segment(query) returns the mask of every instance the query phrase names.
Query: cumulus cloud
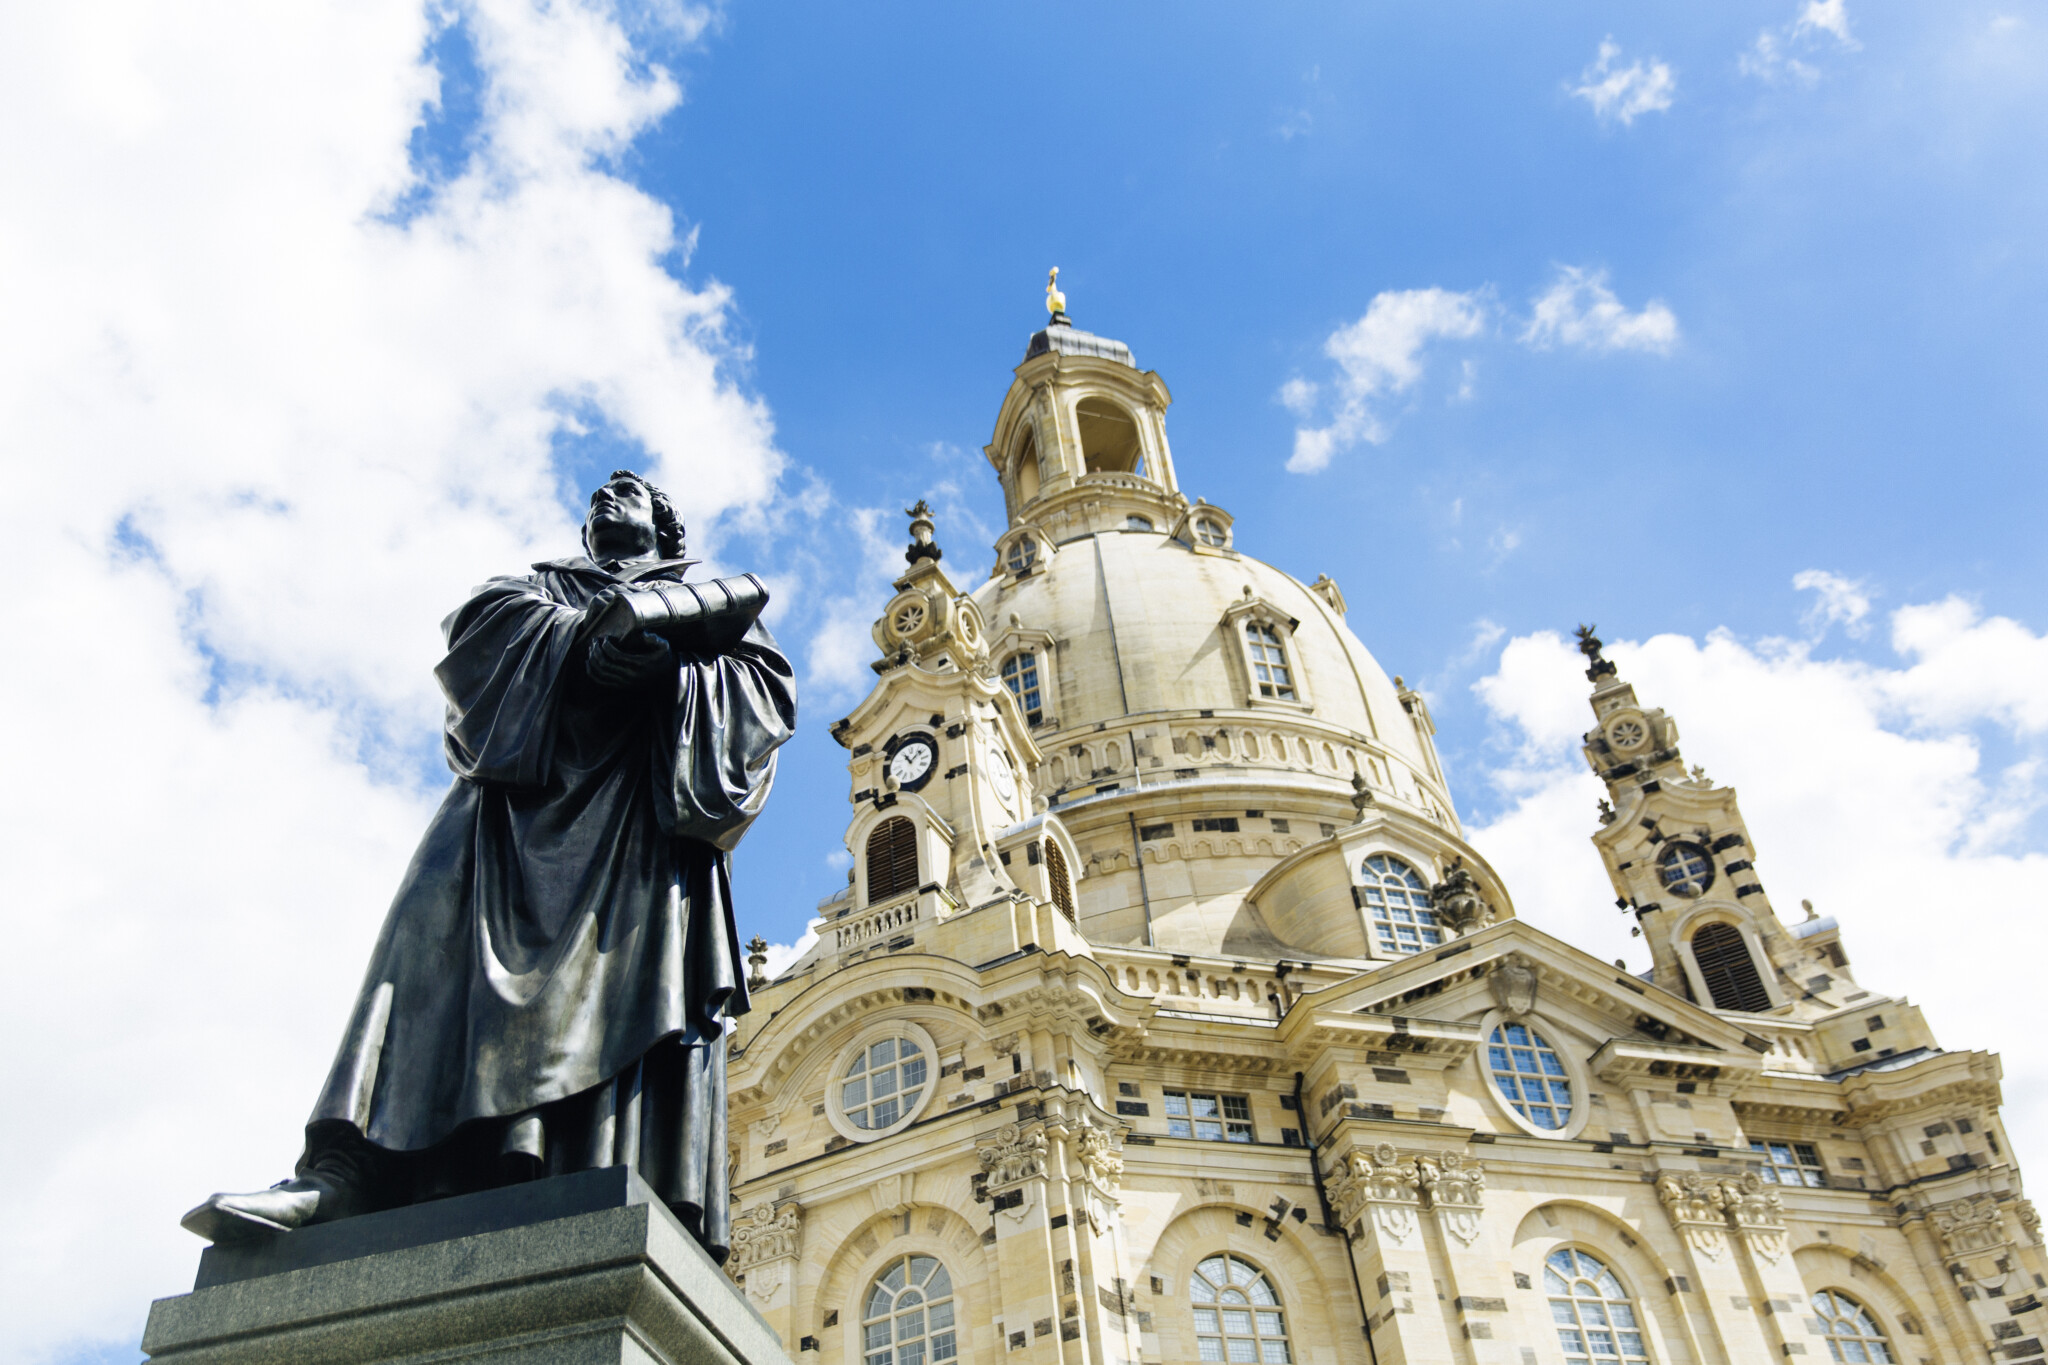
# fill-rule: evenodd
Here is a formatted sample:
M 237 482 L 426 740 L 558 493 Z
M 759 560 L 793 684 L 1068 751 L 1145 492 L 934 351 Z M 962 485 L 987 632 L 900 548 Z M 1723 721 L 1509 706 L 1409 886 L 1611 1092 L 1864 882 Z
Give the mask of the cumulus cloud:
M 1595 61 L 1582 72 L 1577 85 L 1568 87 L 1571 96 L 1585 100 L 1600 121 L 1629 125 L 1641 114 L 1669 109 L 1674 99 L 1677 81 L 1671 66 L 1655 57 L 1620 66 L 1621 49 L 1610 36 L 1599 45 Z
M 1781 914 L 1797 920 L 1802 898 L 1839 919 L 1861 984 L 1920 1003 L 1945 1047 L 1998 1049 L 2010 1033 L 2010 1003 L 2034 990 L 2031 964 L 2048 945 L 2048 929 L 2020 908 L 2037 904 L 2048 857 L 2019 838 L 2046 793 L 2039 745 L 2048 721 L 2048 638 L 1952 599 L 1892 612 L 1893 662 L 1821 657 L 1810 643 L 1664 636 L 1607 650 L 1646 705 L 1666 708 L 1681 724 L 1684 757 L 1739 788 L 1761 878 Z M 1631 938 L 1589 837 L 1602 788 L 1577 752 L 1581 734 L 1592 726 L 1582 659 L 1563 636 L 1546 632 L 1514 637 L 1502 650 L 1496 670 L 1473 687 L 1507 744 L 1489 775 L 1502 807 L 1470 836 L 1508 880 L 1521 915 L 1602 958 L 1626 955 L 1647 966 L 1647 952 Z M 2005 1053 L 2008 1113 L 2029 1161 L 2048 1160 L 2048 1061 L 2015 1048 Z M 1989 915 L 1997 920 L 1998 952 L 1928 951 L 1945 927 Z M 1985 755 L 2007 748 L 2020 754 L 1993 767 Z
M 210 1189 L 260 1186 L 286 1173 L 379 919 L 445 778 L 429 778 L 440 618 L 476 580 L 574 547 L 576 516 L 564 443 L 597 434 L 672 490 L 700 551 L 771 501 L 781 467 L 768 410 L 733 378 L 747 357 L 726 338 L 727 292 L 670 273 L 689 253 L 667 209 L 608 168 L 681 98 L 678 84 L 599 0 L 481 0 L 455 9 L 409 0 L 155 9 L 82 3 L 22 10 L 0 57 L 0 243 L 0 395 L 11 451 L 0 521 L 13 555 L 20 666 L 0 673 L 0 704 L 17 717 L 0 820 L 19 855 L 1 861 L 0 1025 L 11 1039 L 0 1083 L 16 1099 L 0 1132 L 0 1218 L 39 1233 L 0 1250 L 0 1336 L 23 1361 L 135 1338 L 149 1298 L 187 1287 L 198 1247 L 175 1220 Z M 479 90 L 473 126 L 443 128 L 441 55 L 463 50 Z M 416 163 L 408 149 L 438 128 L 458 150 L 444 170 Z M 669 5 L 670 38 L 702 28 L 704 11 Z
M 1868 633 L 1868 617 L 1872 604 L 1869 593 L 1861 582 L 1815 568 L 1795 574 L 1792 583 L 1795 589 L 1815 592 L 1816 599 L 1803 618 L 1811 630 L 1824 631 L 1829 625 L 1841 624 L 1851 636 L 1860 638 Z
M 1471 338 L 1485 328 L 1489 310 L 1482 295 L 1433 288 L 1378 293 L 1360 319 L 1337 330 L 1325 341 L 1324 352 L 1338 364 L 1332 416 L 1323 426 L 1298 428 L 1288 470 L 1307 474 L 1325 469 L 1335 455 L 1362 440 L 1377 444 L 1387 439 L 1387 427 L 1375 408 L 1378 400 L 1410 390 L 1424 373 L 1424 350 L 1433 340 Z M 1280 400 L 1305 420 L 1316 410 L 1320 395 L 1317 385 L 1296 378 L 1281 389 Z
M 1810 85 L 1820 78 L 1820 69 L 1805 58 L 1827 50 L 1856 51 L 1862 46 L 1852 35 L 1845 0 L 1807 0 L 1792 20 L 1781 26 L 1764 28 L 1738 62 L 1741 72 L 1769 83 L 1793 82 Z
M 1652 300 L 1631 314 L 1607 285 L 1607 271 L 1561 266 L 1550 286 L 1533 301 L 1531 317 L 1519 337 L 1523 343 L 1541 349 L 1558 344 L 1596 351 L 1638 350 L 1662 354 L 1668 352 L 1678 340 L 1678 326 L 1674 313 L 1660 300 Z

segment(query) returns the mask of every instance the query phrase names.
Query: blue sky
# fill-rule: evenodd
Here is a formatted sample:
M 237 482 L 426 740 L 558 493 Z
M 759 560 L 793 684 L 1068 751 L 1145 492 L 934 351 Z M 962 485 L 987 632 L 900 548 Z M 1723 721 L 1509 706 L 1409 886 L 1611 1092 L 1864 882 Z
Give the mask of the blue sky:
M 1587 840 L 1598 790 L 1573 751 L 1588 714 L 1569 627 L 1595 620 L 1646 701 L 1679 717 L 1688 759 L 1738 785 L 1773 900 L 1838 914 L 1863 985 L 1913 995 L 1949 1046 L 1995 1046 L 2048 938 L 2038 911 L 2048 863 L 2048 638 L 2041 459 L 2048 428 L 2048 11 L 2038 3 L 1266 7 L 768 5 L 512 0 L 227 0 L 206 10 L 82 0 L 10 15 L 1 72 L 0 269 L 1 530 L 15 550 L 18 631 L 43 644 L 0 680 L 17 782 L 0 794 L 1 1032 L 38 1041 L 1 1059 L 0 1164 L 0 1219 L 39 1234 L 0 1241 L 0 1357 L 81 1362 L 132 1358 L 147 1299 L 184 1288 L 196 1249 L 175 1218 L 205 1193 L 282 1176 L 385 905 L 447 778 L 436 753 L 438 621 L 472 583 L 568 548 L 590 484 L 618 463 L 654 470 L 719 568 L 768 574 L 805 702 L 774 800 L 736 860 L 743 928 L 787 946 L 843 875 L 844 757 L 824 731 L 864 689 L 867 628 L 900 561 L 904 506 L 931 497 L 949 570 L 978 581 L 1001 510 L 981 449 L 1056 264 L 1078 322 L 1126 341 L 1175 393 L 1168 424 L 1185 489 L 1233 511 L 1239 546 L 1304 578 L 1331 573 L 1378 659 L 1427 691 L 1468 833 L 1506 877 L 1519 913 L 1597 954 L 1643 964 Z M 2048 1057 L 2006 1056 L 2007 1113 L 2024 1162 L 2048 1162 Z M 1943 935 L 1961 923 L 1997 926 L 1995 956 Z
M 2041 460 L 2048 413 L 2041 50 L 2036 28 L 1998 29 L 1998 7 L 1849 9 L 1850 44 L 1814 28 L 1794 39 L 1797 4 L 1468 8 L 1308 7 L 1270 12 L 1253 33 L 1227 8 L 1071 10 L 735 10 L 687 67 L 688 101 L 637 149 L 631 170 L 700 233 L 691 267 L 727 282 L 783 447 L 850 501 L 897 508 L 943 481 L 958 484 L 940 539 L 978 577 L 1001 507 L 977 453 L 1038 308 L 1043 268 L 1056 263 L 1080 323 L 1126 340 L 1174 389 L 1170 429 L 1187 488 L 1237 513 L 1241 545 L 1306 578 L 1328 571 L 1347 587 L 1354 626 L 1390 669 L 1431 680 L 1454 771 L 1470 773 L 1487 728 L 1466 688 L 1482 621 L 1516 632 L 1594 620 L 1619 633 L 1794 635 L 1809 604 L 1790 579 L 1814 567 L 1866 582 L 1883 603 L 1962 593 L 1995 612 L 2044 621 Z M 1489 307 L 1481 336 L 1427 347 L 1423 378 L 1385 405 L 1386 441 L 1345 451 L 1318 475 L 1285 471 L 1297 420 L 1276 398 L 1289 378 L 1331 382 L 1323 341 L 1388 290 L 1476 291 Z M 1679 337 L 1666 353 L 1517 345 L 1532 304 L 1565 266 L 1602 272 L 1625 308 L 1668 305 Z M 741 861 L 751 881 L 816 864 L 782 840 L 809 837 L 844 795 L 816 734 L 790 771 L 819 767 L 823 801 L 784 799 Z M 1670 68 L 1669 104 L 1622 121 L 1573 93 L 1609 38 L 1620 60 Z M 1766 32 L 1812 74 L 1744 72 Z M 1496 798 L 1468 775 L 1460 798 L 1482 812 Z

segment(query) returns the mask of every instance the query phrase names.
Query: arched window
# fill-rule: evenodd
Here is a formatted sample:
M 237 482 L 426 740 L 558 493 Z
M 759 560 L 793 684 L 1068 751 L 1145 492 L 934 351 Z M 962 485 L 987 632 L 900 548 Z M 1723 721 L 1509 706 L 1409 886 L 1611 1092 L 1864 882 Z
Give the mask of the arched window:
M 1138 426 L 1132 415 L 1116 403 L 1100 398 L 1087 398 L 1078 403 L 1076 412 L 1079 438 L 1082 446 L 1085 473 L 1116 472 L 1144 474 L 1143 460 Z
M 1561 1130 L 1569 1124 L 1572 1108 L 1571 1086 L 1563 1059 L 1541 1034 L 1525 1023 L 1511 1022 L 1496 1026 L 1488 1040 L 1488 1066 L 1498 1089 L 1517 1113 L 1538 1129 Z
M 915 889 L 919 884 L 919 873 L 916 829 L 910 820 L 900 816 L 890 818 L 877 825 L 868 838 L 866 846 L 867 898 L 870 905 Z
M 1021 506 L 1037 496 L 1041 483 L 1041 473 L 1034 432 L 1027 431 L 1017 460 L 1015 485 L 1017 506 Z
M 1034 567 L 1038 551 L 1038 541 L 1033 537 L 1025 534 L 1012 542 L 1008 550 L 1005 562 L 1012 573 L 1020 576 L 1027 573 Z
M 1252 1362 L 1258 1365 L 1289 1365 L 1291 1358 L 1282 1306 L 1268 1279 L 1255 1266 L 1230 1254 L 1204 1258 L 1190 1277 L 1189 1290 L 1200 1362 Z
M 1889 1365 L 1896 1360 L 1885 1335 L 1872 1316 L 1859 1302 L 1838 1290 L 1823 1290 L 1814 1294 L 1811 1301 L 1815 1315 L 1822 1325 L 1834 1361 L 1876 1365 Z
M 872 1284 L 862 1314 L 864 1365 L 932 1365 L 957 1358 L 953 1292 L 947 1270 L 933 1257 L 910 1255 L 893 1262 Z
M 1635 1305 L 1611 1270 L 1583 1250 L 1562 1247 L 1545 1258 L 1544 1283 L 1567 1365 L 1644 1365 L 1649 1359 Z
M 1708 851 L 1696 843 L 1681 841 L 1668 842 L 1657 857 L 1657 865 L 1664 888 L 1671 893 L 1687 899 L 1697 898 L 1713 884 L 1715 873 Z
M 881 1131 L 896 1125 L 899 1119 L 916 1111 L 928 1074 L 928 1060 L 918 1042 L 906 1035 L 876 1041 L 856 1052 L 841 1079 L 840 1110 L 855 1128 Z
M 1771 1009 L 1771 1001 L 1742 933 L 1734 926 L 1721 921 L 1703 925 L 1692 934 L 1690 943 L 1701 977 L 1716 1008 L 1734 1011 L 1759 1012 Z
M 1028 723 L 1034 726 L 1041 723 L 1043 711 L 1037 659 L 1035 652 L 1026 650 L 1013 654 L 1003 663 L 1001 671 L 1002 680 L 1017 699 Z
M 1255 682 L 1260 696 L 1264 698 L 1293 701 L 1297 697 L 1291 670 L 1278 632 L 1274 626 L 1260 620 L 1248 620 L 1245 625 L 1246 637 Z M 1304 743 L 1304 756 L 1306 761 L 1306 747 Z
M 1071 922 L 1076 922 L 1076 914 L 1071 880 L 1065 857 L 1058 842 L 1048 838 L 1044 843 L 1047 878 L 1055 906 Z
M 1151 532 L 1156 528 L 1150 518 L 1136 514 L 1131 514 L 1126 516 L 1125 529 L 1132 531 Z
M 1415 953 L 1423 947 L 1439 945 L 1444 941 L 1440 923 L 1430 903 L 1428 887 L 1408 864 L 1383 853 L 1364 860 L 1360 894 L 1373 922 L 1380 951 L 1402 955 Z
M 1228 542 L 1228 535 L 1221 523 L 1211 517 L 1198 517 L 1193 524 L 1193 528 L 1197 542 L 1204 546 L 1224 548 Z

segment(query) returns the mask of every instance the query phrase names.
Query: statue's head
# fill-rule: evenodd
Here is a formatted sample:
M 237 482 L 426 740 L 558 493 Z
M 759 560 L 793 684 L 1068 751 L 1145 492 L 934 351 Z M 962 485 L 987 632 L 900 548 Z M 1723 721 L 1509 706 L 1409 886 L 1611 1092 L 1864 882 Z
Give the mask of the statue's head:
M 685 529 L 666 495 L 632 470 L 617 470 L 592 495 L 583 533 L 585 550 L 597 559 L 624 559 L 653 552 L 662 558 L 677 558 L 684 553 Z

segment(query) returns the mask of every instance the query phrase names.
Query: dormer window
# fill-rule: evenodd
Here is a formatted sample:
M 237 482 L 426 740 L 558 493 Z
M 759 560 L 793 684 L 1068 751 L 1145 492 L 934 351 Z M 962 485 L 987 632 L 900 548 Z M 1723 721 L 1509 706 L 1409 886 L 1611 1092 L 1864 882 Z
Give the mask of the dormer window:
M 1193 529 L 1198 544 L 1214 548 L 1223 548 L 1228 545 L 1229 537 L 1222 524 L 1212 517 L 1197 517 L 1193 523 Z
M 1022 536 L 1011 544 L 1006 559 L 1006 564 L 1012 574 L 1022 576 L 1030 572 L 1037 562 L 1038 546 L 1036 540 L 1029 536 Z
M 1004 683 L 1016 698 L 1028 724 L 1035 726 L 1041 723 L 1043 713 L 1037 653 L 1030 650 L 1023 650 L 1011 655 L 1002 665 L 1001 676 Z
M 1270 623 L 1255 619 L 1246 621 L 1244 626 L 1255 686 L 1260 697 L 1267 699 L 1292 701 L 1297 699 L 1293 674 L 1278 630 Z

